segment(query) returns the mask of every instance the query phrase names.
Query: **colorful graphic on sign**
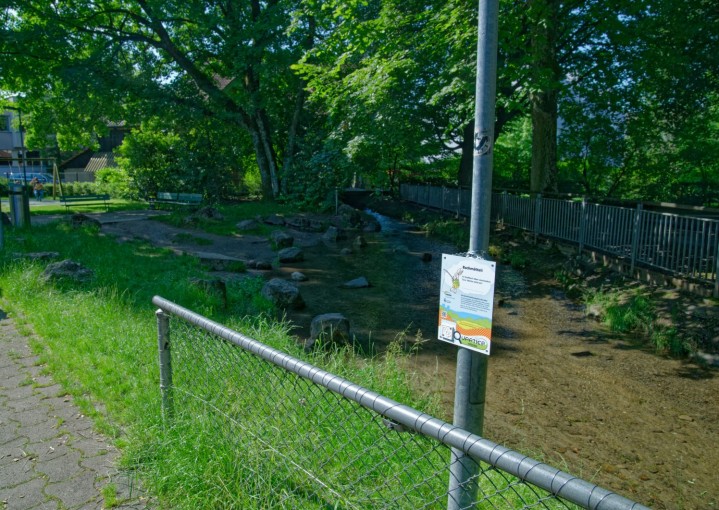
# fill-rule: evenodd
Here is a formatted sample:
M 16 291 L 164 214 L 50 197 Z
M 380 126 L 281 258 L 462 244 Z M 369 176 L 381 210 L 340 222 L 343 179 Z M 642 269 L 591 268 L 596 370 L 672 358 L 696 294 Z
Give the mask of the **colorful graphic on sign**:
M 476 258 L 443 254 L 442 266 L 438 335 L 438 339 L 486 354 L 490 354 L 494 289 L 496 268 L 496 263 Z

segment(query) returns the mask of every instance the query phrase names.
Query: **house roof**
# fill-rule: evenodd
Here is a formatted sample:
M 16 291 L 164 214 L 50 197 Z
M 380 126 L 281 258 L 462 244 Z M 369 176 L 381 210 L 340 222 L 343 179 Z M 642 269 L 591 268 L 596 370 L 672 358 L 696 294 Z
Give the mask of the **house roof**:
M 91 157 L 89 161 L 85 167 L 85 171 L 88 172 L 94 173 L 104 168 L 113 167 L 117 167 L 117 165 L 114 158 L 114 154 L 111 152 L 97 152 Z

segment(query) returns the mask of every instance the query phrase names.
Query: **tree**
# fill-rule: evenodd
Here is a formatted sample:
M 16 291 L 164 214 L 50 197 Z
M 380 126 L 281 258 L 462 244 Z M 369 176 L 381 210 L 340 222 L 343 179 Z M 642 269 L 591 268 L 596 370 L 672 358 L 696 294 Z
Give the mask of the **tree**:
M 250 137 L 261 176 L 265 197 L 277 196 L 280 191 L 279 147 L 276 140 L 291 128 L 297 130 L 297 115 L 294 110 L 269 107 L 289 97 L 299 98 L 302 94 L 299 80 L 290 72 L 290 64 L 298 58 L 312 28 L 304 13 L 296 9 L 293 2 L 281 0 L 238 2 L 222 1 L 119 0 L 77 1 L 22 0 L 4 2 L 4 28 L 0 52 L 3 57 L 0 71 L 3 88 L 25 92 L 24 104 L 40 113 L 40 104 L 52 105 L 50 113 L 56 113 L 46 126 L 61 133 L 77 131 L 78 119 L 82 119 L 86 133 L 97 129 L 107 120 L 143 119 L 147 114 L 159 114 L 168 110 L 186 110 L 197 116 L 245 130 Z M 63 110 L 63 104 L 79 116 L 57 115 Z M 303 100 L 291 101 L 302 109 Z M 291 152 L 294 147 L 285 134 Z

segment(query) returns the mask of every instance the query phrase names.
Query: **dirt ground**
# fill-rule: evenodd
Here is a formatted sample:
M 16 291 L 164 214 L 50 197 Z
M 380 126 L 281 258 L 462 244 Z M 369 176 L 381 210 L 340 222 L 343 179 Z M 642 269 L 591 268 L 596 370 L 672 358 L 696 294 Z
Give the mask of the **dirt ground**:
M 584 307 L 568 299 L 553 278 L 530 260 L 525 271 L 499 265 L 492 351 L 490 359 L 485 426 L 485 437 L 657 509 L 719 509 L 719 399 L 719 370 L 703 368 L 691 362 L 663 357 L 627 338 L 616 337 L 584 314 Z M 296 323 L 299 340 L 306 334 L 310 318 L 318 313 L 341 312 L 348 316 L 360 341 L 385 345 L 405 329 L 410 343 L 420 335 L 424 341 L 411 364 L 420 387 L 438 394 L 447 412 L 442 418 L 451 420 L 456 348 L 435 339 L 441 253 L 453 253 L 452 248 L 429 239 L 413 229 L 393 223 L 383 234 L 365 234 L 369 246 L 349 255 L 340 253 L 342 246 L 351 246 L 352 238 L 340 245 L 323 244 L 318 235 L 290 231 L 307 254 L 304 262 L 267 271 L 266 276 L 288 277 L 292 271 L 303 271 L 310 279 L 299 285 L 308 308 L 289 316 Z M 213 252 L 248 260 L 275 257 L 267 238 L 249 235 L 216 236 L 146 220 L 103 225 L 103 232 L 121 240 L 138 238 L 189 253 Z M 342 282 L 365 275 L 373 285 L 367 289 L 349 290 L 337 288 Z M 685 297 L 675 294 L 681 309 Z

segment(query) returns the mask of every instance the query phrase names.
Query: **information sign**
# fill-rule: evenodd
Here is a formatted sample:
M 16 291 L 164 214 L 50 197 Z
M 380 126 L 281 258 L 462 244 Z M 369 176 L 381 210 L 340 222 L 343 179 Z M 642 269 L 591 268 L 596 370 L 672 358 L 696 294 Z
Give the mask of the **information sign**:
M 440 303 L 438 333 L 438 339 L 450 343 L 486 354 L 490 355 L 494 289 L 495 283 L 496 263 L 471 257 L 443 254 L 440 293 Z

